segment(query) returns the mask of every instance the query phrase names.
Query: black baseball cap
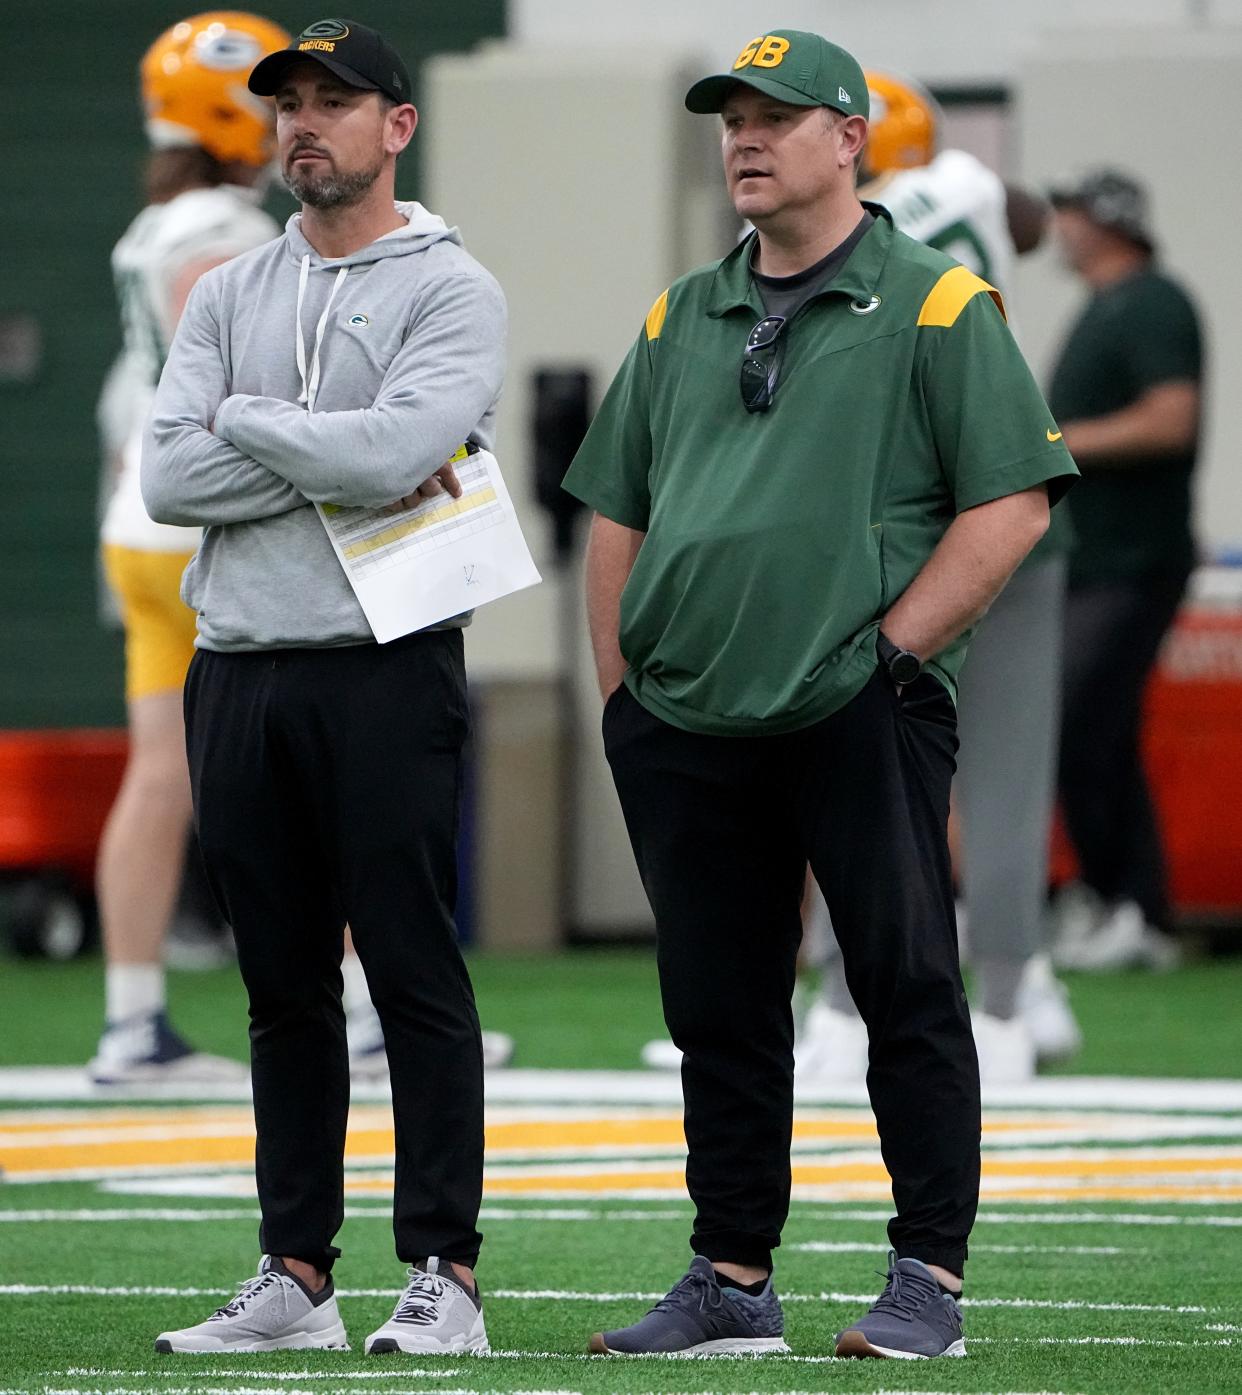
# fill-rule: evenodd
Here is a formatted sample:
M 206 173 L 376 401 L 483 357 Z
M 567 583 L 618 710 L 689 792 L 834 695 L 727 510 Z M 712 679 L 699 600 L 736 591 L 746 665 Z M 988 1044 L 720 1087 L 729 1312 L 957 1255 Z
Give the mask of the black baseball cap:
M 411 84 L 407 70 L 400 57 L 378 31 L 350 20 L 331 18 L 312 23 L 285 48 L 265 57 L 250 71 L 248 89 L 258 95 L 273 96 L 279 88 L 288 69 L 298 63 L 310 60 L 318 62 L 349 86 L 362 89 L 379 91 L 400 104 L 411 101 Z
M 1049 190 L 1049 200 L 1055 208 L 1067 207 L 1078 209 L 1097 225 L 1119 233 L 1150 253 L 1155 250 L 1156 243 L 1150 229 L 1150 216 L 1146 189 L 1137 180 L 1115 169 L 1103 168 L 1088 172 L 1075 181 L 1068 181 Z

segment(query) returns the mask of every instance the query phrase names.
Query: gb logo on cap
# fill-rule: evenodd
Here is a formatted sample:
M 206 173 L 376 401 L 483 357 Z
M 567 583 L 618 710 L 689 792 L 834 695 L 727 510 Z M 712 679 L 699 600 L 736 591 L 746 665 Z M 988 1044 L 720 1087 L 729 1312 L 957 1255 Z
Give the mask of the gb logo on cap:
M 779 66 L 790 48 L 790 41 L 777 35 L 758 36 L 750 42 L 739 55 L 733 66 L 734 71 L 749 66 L 772 68 Z

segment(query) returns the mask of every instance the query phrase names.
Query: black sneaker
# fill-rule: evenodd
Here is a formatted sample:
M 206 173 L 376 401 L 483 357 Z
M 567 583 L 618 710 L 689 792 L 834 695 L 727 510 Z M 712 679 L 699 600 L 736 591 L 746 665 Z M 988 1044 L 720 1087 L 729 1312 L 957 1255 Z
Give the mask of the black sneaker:
M 639 1322 L 627 1328 L 593 1335 L 588 1346 L 592 1353 L 627 1355 L 656 1354 L 710 1355 L 787 1353 L 789 1349 L 783 1338 L 783 1313 L 770 1279 L 757 1297 L 719 1285 L 711 1260 L 696 1256 L 685 1276 Z
M 937 1280 L 925 1264 L 913 1258 L 898 1259 L 890 1250 L 887 1282 L 881 1296 L 862 1319 L 838 1334 L 835 1355 L 846 1357 L 883 1357 L 903 1359 L 920 1359 L 944 1356 L 964 1357 L 966 1353 L 961 1312 L 954 1298 L 941 1293 Z

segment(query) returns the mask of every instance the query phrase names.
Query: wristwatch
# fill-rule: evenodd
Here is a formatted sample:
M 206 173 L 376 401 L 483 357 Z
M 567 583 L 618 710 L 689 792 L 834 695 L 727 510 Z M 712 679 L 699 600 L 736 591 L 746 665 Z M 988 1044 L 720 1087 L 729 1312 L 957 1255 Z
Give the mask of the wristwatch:
M 877 656 L 888 672 L 894 683 L 903 686 L 911 683 L 918 678 L 922 670 L 922 662 L 918 656 L 911 651 L 900 648 L 891 641 L 881 630 L 877 630 L 875 643 Z

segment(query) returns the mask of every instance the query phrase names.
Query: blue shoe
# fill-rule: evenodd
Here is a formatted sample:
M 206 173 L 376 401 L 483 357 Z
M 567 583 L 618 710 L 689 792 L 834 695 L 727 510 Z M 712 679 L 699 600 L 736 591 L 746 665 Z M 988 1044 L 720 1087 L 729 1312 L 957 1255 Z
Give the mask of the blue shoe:
M 783 1313 L 770 1279 L 757 1297 L 719 1285 L 712 1262 L 702 1256 L 696 1256 L 685 1276 L 639 1322 L 627 1328 L 593 1335 L 588 1348 L 592 1353 L 624 1355 L 669 1354 L 690 1356 L 787 1353 L 789 1349 L 783 1338 Z
M 890 1250 L 887 1282 L 881 1296 L 862 1319 L 838 1334 L 835 1355 L 845 1357 L 880 1357 L 911 1359 L 966 1355 L 961 1312 L 954 1298 L 941 1293 L 937 1280 L 925 1264 L 913 1258 L 898 1259 Z

